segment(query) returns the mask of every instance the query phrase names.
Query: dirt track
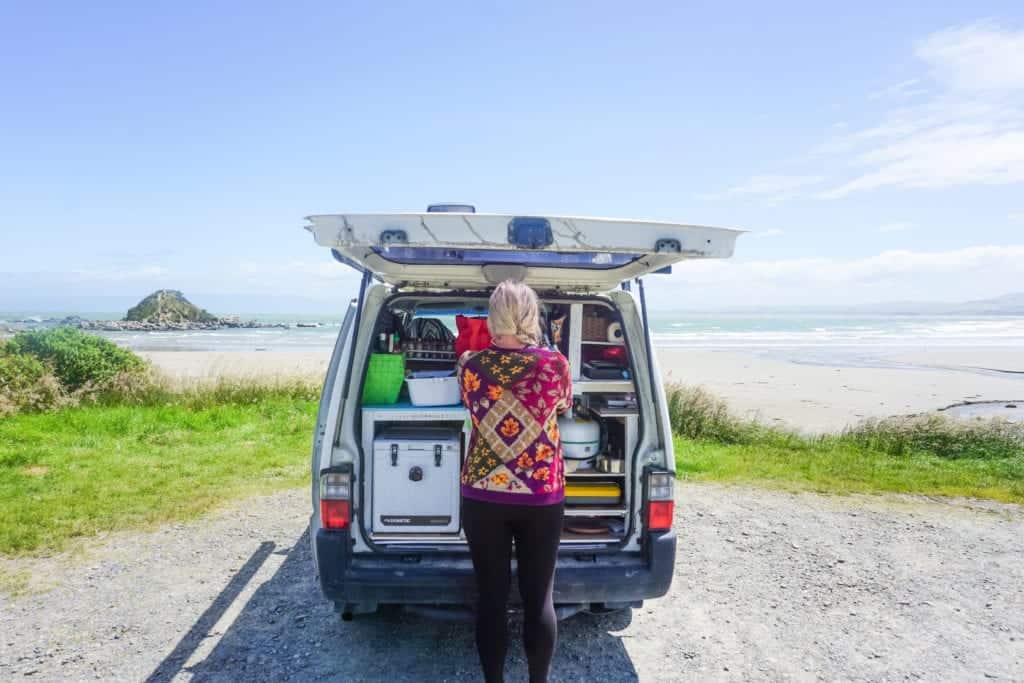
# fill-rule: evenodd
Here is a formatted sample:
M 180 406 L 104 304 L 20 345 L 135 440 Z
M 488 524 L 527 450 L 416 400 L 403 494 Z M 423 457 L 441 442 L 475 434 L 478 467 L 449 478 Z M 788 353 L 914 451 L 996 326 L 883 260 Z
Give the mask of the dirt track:
M 838 498 L 702 485 L 680 487 L 677 525 L 680 541 L 676 579 L 670 595 L 630 614 L 574 617 L 563 624 L 552 680 L 932 680 L 1024 679 L 1024 508 L 976 502 L 937 502 L 912 498 Z M 45 592 L 0 600 L 0 680 L 336 680 L 341 681 L 478 680 L 471 627 L 400 615 L 374 616 L 343 624 L 321 597 L 313 579 L 306 533 L 307 492 L 295 491 L 253 500 L 190 524 L 173 525 L 151 533 L 118 534 L 92 545 L 82 556 L 0 563 L 2 569 L 29 571 Z M 525 680 L 525 662 L 513 645 L 507 680 Z

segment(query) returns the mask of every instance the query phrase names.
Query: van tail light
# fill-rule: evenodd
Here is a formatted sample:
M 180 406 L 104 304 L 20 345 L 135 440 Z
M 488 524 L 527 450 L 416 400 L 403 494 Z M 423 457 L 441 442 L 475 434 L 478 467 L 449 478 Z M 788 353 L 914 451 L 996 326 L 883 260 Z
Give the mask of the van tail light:
M 647 489 L 646 494 L 647 506 L 646 513 L 647 527 L 649 531 L 666 531 L 671 529 L 674 515 L 674 475 L 669 472 L 650 472 L 647 476 Z
M 351 519 L 351 472 L 326 472 L 320 476 L 320 501 L 321 523 L 323 528 L 334 530 L 348 529 Z

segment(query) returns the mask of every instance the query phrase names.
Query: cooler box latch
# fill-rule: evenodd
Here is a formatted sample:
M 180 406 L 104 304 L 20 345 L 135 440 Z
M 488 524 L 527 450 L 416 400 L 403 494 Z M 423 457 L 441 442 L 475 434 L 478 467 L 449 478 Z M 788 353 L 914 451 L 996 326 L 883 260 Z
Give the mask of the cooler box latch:
M 399 449 L 398 444 L 391 444 L 390 448 L 391 464 L 393 466 L 397 466 L 398 456 Z
M 441 467 L 442 461 L 442 445 L 438 444 L 434 446 L 434 455 L 435 467 Z

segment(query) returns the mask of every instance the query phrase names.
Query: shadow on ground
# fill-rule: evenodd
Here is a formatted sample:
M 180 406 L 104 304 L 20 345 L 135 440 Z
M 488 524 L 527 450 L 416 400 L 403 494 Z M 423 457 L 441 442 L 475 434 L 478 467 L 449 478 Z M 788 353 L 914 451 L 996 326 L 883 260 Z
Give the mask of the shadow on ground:
M 414 680 L 437 681 L 480 680 L 471 624 L 443 622 L 391 611 L 343 622 L 322 596 L 314 577 L 307 531 L 290 548 L 275 550 L 273 543 L 263 542 L 176 646 L 147 679 L 153 683 L 189 678 L 200 681 L 275 680 L 400 681 Z M 620 638 L 614 634 L 629 625 L 631 615 L 627 612 L 598 616 L 581 614 L 560 624 L 560 641 L 551 676 L 551 681 L 637 681 L 637 673 Z M 270 579 L 261 584 L 223 634 L 211 631 L 269 559 L 283 555 L 284 561 Z M 527 672 L 519 635 L 519 623 L 514 619 L 511 628 L 513 635 L 506 670 L 508 680 L 526 680 Z M 218 639 L 211 650 L 208 638 Z

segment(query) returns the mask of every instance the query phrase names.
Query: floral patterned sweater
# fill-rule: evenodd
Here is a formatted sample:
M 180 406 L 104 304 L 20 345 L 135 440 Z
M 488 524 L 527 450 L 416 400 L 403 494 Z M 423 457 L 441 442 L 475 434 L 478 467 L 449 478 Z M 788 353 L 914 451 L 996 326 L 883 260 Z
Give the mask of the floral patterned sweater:
M 564 469 L 557 417 L 571 405 L 572 393 L 568 361 L 560 352 L 530 346 L 517 352 L 492 346 L 481 351 L 465 353 L 458 363 L 458 376 L 464 404 L 469 410 L 472 427 L 467 456 L 461 474 L 462 496 L 486 502 L 537 505 L 556 504 L 564 500 Z

